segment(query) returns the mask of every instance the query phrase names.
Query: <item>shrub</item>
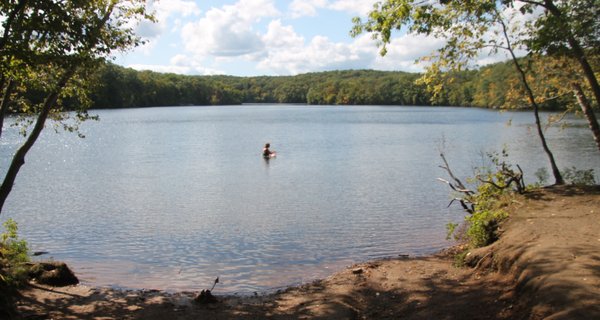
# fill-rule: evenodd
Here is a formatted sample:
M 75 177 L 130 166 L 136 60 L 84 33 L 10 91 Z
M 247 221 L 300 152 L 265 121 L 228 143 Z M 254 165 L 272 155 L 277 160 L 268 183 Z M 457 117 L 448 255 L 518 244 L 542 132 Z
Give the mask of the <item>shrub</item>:
M 477 210 L 474 214 L 467 216 L 466 219 L 469 225 L 466 232 L 466 237 L 469 241 L 470 247 L 482 247 L 495 242 L 498 238 L 497 232 L 499 223 L 509 215 L 503 210 Z
M 499 154 L 494 152 L 486 154 L 492 166 L 475 168 L 475 177 L 466 180 L 474 187 L 467 189 L 457 178 L 453 177 L 461 187 L 454 186 L 453 189 L 462 193 L 464 197 L 458 198 L 469 214 L 465 218 L 465 227 L 457 228 L 458 224 L 447 223 L 448 237 L 452 236 L 456 239 L 465 240 L 471 248 L 486 246 L 497 240 L 497 232 L 500 222 L 508 216 L 505 207 L 511 202 L 512 194 L 516 192 L 520 193 L 524 191 L 523 175 L 521 170 L 517 165 L 518 171 L 507 161 L 508 155 L 505 149 Z M 463 204 L 469 203 L 470 207 Z M 451 171 L 447 170 L 451 175 Z
M 28 269 L 26 264 L 29 262 L 28 247 L 26 240 L 19 239 L 17 234 L 18 228 L 17 224 L 13 219 L 9 219 L 3 223 L 5 230 L 5 232 L 0 235 L 0 281 L 5 286 L 18 286 L 27 280 Z

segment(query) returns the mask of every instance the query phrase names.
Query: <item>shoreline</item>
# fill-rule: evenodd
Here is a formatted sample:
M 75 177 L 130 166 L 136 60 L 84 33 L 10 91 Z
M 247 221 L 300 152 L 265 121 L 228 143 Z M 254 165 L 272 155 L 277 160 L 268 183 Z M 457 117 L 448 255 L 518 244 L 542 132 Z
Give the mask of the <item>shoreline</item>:
M 478 263 L 476 268 L 454 268 L 451 247 L 437 254 L 421 257 L 395 257 L 359 263 L 338 271 L 329 277 L 297 286 L 288 287 L 266 295 L 243 296 L 237 295 L 219 295 L 216 289 L 217 303 L 201 304 L 193 300 L 199 293 L 183 291 L 172 293 L 155 290 L 120 290 L 79 286 L 56 288 L 37 286 L 22 290 L 18 310 L 23 317 L 74 319 L 100 317 L 104 319 L 161 319 L 165 318 L 188 319 L 206 318 L 213 319 L 251 319 L 262 318 L 285 319 L 392 319 L 400 317 L 404 319 L 540 319 L 549 317 L 553 319 L 600 318 L 600 307 L 597 302 L 600 291 L 600 237 L 597 232 L 600 228 L 600 186 L 583 188 L 573 187 L 553 187 L 534 191 L 515 201 L 510 219 L 502 225 L 503 232 L 498 242 L 487 247 L 473 251 L 472 258 Z
M 398 259 L 407 259 L 424 258 L 432 256 L 445 255 L 450 251 L 454 251 L 456 247 L 462 246 L 456 243 L 430 253 L 410 255 L 411 254 L 399 254 L 391 256 L 384 256 L 347 263 L 332 263 L 324 266 L 322 269 L 328 270 L 321 276 L 304 276 L 302 280 L 271 287 L 265 287 L 255 290 L 249 291 L 229 291 L 231 290 L 220 291 L 224 286 L 228 286 L 223 282 L 223 277 L 219 275 L 220 281 L 216 286 L 214 292 L 221 296 L 229 296 L 242 297 L 260 295 L 271 295 L 288 288 L 301 286 L 307 283 L 326 279 L 346 269 L 349 269 L 362 264 Z M 198 293 L 203 289 L 211 288 L 212 282 L 206 283 L 208 287 L 195 289 L 196 288 L 163 288 L 156 286 L 127 286 L 104 284 L 95 284 L 91 281 L 84 278 L 79 278 L 79 273 L 73 270 L 80 280 L 79 286 L 118 291 L 159 291 L 168 294 L 183 292 L 188 293 L 194 292 Z M 38 262 L 55 261 L 52 259 L 46 260 L 41 258 Z M 449 243 L 454 241 L 448 241 Z
M 248 273 L 247 281 L 236 274 L 219 273 L 217 269 L 208 268 L 205 274 L 191 273 L 186 274 L 186 268 L 171 267 L 157 268 L 150 264 L 132 263 L 125 263 L 115 260 L 106 261 L 99 263 L 94 259 L 89 265 L 85 259 L 79 259 L 72 262 L 53 257 L 49 254 L 35 257 L 32 262 L 60 261 L 66 263 L 80 280 L 81 284 L 89 287 L 125 291 L 132 291 L 159 290 L 167 293 L 200 291 L 209 288 L 216 277 L 220 277 L 220 282 L 216 287 L 215 292 L 224 295 L 244 296 L 257 294 L 266 295 L 291 287 L 299 286 L 306 283 L 326 278 L 341 270 L 348 268 L 354 265 L 374 261 L 392 259 L 399 257 L 419 258 L 438 254 L 456 245 L 456 241 L 440 239 L 447 244 L 442 247 L 439 241 L 434 241 L 430 247 L 425 249 L 408 250 L 411 254 L 401 248 L 397 250 L 389 250 L 384 254 L 379 255 L 373 254 L 369 257 L 361 257 L 355 261 L 345 256 L 338 260 L 328 259 L 322 259 L 319 264 L 304 264 L 289 268 L 276 266 L 270 268 L 270 273 Z M 133 269 L 141 270 L 140 273 L 132 273 Z M 183 270 L 179 275 L 177 269 Z
M 173 313 L 178 314 L 178 319 L 196 319 L 196 317 L 208 317 L 212 319 L 253 319 L 264 316 L 271 317 L 268 310 L 274 308 L 280 309 L 284 304 L 288 308 L 307 307 L 299 313 L 291 316 L 293 318 L 321 318 L 320 311 L 311 311 L 315 306 L 318 310 L 324 301 L 334 302 L 337 298 L 332 291 L 331 299 L 326 296 L 330 294 L 324 289 L 334 287 L 334 293 L 340 289 L 335 287 L 341 284 L 342 291 L 351 291 L 358 287 L 367 287 L 368 296 L 381 297 L 385 290 L 375 290 L 366 284 L 373 277 L 387 268 L 413 271 L 421 278 L 427 279 L 434 276 L 436 272 L 448 268 L 454 269 L 457 283 L 466 280 L 469 269 L 459 269 L 452 266 L 453 255 L 458 246 L 451 246 L 434 254 L 410 257 L 406 255 L 395 257 L 388 257 L 357 263 L 336 271 L 328 277 L 297 285 L 286 286 L 267 293 L 227 294 L 215 293 L 216 303 L 203 304 L 196 302 L 199 291 L 172 291 L 152 289 L 123 289 L 108 287 L 90 286 L 85 284 L 57 287 L 32 283 L 21 292 L 25 300 L 38 301 L 40 305 L 29 305 L 21 302 L 17 307 L 24 318 L 72 318 L 91 318 L 100 317 L 104 319 L 163 319 Z M 325 318 L 341 319 L 354 318 L 359 314 L 350 304 L 340 303 L 342 307 L 335 310 L 334 314 L 326 315 Z M 371 316 L 376 316 L 383 307 L 375 303 L 370 302 Z M 52 301 L 56 304 L 48 304 L 41 308 L 41 301 Z M 287 319 L 291 315 L 283 313 L 282 318 Z M 477 276 L 478 285 L 482 284 L 481 277 Z M 429 274 L 426 269 L 435 273 Z
M 330 274 L 323 277 L 306 277 L 307 280 L 274 287 L 264 288 L 260 290 L 250 291 L 227 291 L 223 292 L 219 290 L 220 284 L 215 286 L 214 292 L 217 296 L 225 298 L 232 297 L 240 298 L 262 296 L 269 296 L 278 294 L 289 289 L 303 286 L 312 283 L 326 280 L 345 270 L 357 268 L 363 265 L 379 264 L 394 260 L 424 259 L 434 257 L 442 257 L 450 259 L 455 253 L 459 252 L 464 245 L 462 244 L 454 244 L 436 251 L 432 253 L 419 255 L 399 254 L 395 256 L 385 256 L 352 263 L 335 268 L 331 268 Z M 123 292 L 159 292 L 167 295 L 171 295 L 180 293 L 188 295 L 197 294 L 203 289 L 179 289 L 148 287 L 131 287 L 116 285 L 109 285 L 95 284 L 88 280 L 82 279 L 78 279 L 80 282 L 76 286 L 91 290 Z M 37 283 L 34 280 L 27 285 L 42 289 L 60 291 L 61 286 L 51 286 Z M 54 262 L 55 260 L 51 259 L 47 260 L 41 259 L 32 263 L 39 263 Z M 219 276 L 219 283 L 223 282 Z M 76 275 L 78 273 L 71 271 Z M 329 267 L 324 268 L 329 269 Z

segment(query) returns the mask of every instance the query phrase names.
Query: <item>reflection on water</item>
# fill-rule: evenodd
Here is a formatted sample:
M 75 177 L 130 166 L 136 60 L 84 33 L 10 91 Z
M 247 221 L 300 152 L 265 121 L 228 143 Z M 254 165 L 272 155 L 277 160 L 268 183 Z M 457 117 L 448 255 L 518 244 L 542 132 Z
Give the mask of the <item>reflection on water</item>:
M 499 150 L 506 144 L 512 158 L 522 166 L 531 183 L 534 171 L 547 163 L 531 127 L 532 114 L 460 108 L 254 106 L 132 109 L 98 112 L 102 121 L 84 124 L 86 139 L 47 130 L 32 150 L 20 174 L 2 219 L 13 217 L 20 223 L 21 232 L 35 250 L 49 251 L 52 258 L 69 262 L 85 283 L 125 287 L 191 290 L 207 289 L 219 275 L 218 292 L 249 292 L 266 290 L 329 275 L 342 266 L 372 258 L 405 254 L 418 255 L 430 253 L 448 245 L 445 239 L 445 223 L 459 220 L 462 213 L 457 207 L 448 208 L 449 189 L 435 180 L 446 173 L 438 168 L 440 141 L 445 141 L 445 152 L 457 176 L 471 175 L 472 167 L 481 164 L 480 151 Z M 586 127 L 574 127 L 562 131 L 551 129 L 547 136 L 561 167 L 600 168 L 599 157 Z M 19 137 L 12 128 L 3 134 L 2 161 L 13 151 Z M 279 156 L 266 162 L 260 154 L 265 141 L 271 141 Z

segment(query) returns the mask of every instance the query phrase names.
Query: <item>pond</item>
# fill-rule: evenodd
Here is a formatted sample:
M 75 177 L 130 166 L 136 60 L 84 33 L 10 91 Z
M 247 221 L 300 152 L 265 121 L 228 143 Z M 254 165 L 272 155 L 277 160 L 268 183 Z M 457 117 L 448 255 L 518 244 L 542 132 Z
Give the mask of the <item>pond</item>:
M 457 205 L 449 207 L 450 189 L 435 179 L 448 176 L 441 168 L 440 150 L 444 152 L 458 177 L 472 176 L 473 168 L 485 164 L 481 152 L 498 151 L 507 146 L 511 161 L 524 168 L 527 183 L 536 182 L 534 171 L 548 165 L 533 127 L 532 112 L 504 112 L 467 108 L 363 106 L 246 105 L 220 107 L 174 107 L 94 111 L 102 120 L 86 122 L 81 129 L 86 139 L 47 128 L 28 156 L 0 219 L 14 218 L 20 225 L 20 233 L 35 251 L 48 251 L 45 257 L 68 262 L 83 282 L 90 285 L 171 290 L 199 290 L 209 288 L 217 276 L 221 277 L 215 293 L 242 293 L 262 292 L 327 276 L 344 266 L 374 258 L 429 254 L 453 244 L 445 239 L 445 224 L 460 221 L 464 214 Z M 565 129 L 551 128 L 546 133 L 560 167 L 600 170 L 600 158 L 584 120 L 570 119 L 575 125 Z M 2 171 L 20 139 L 16 128 L 6 127 L 2 139 Z M 266 162 L 261 156 L 261 149 L 267 141 L 278 156 Z

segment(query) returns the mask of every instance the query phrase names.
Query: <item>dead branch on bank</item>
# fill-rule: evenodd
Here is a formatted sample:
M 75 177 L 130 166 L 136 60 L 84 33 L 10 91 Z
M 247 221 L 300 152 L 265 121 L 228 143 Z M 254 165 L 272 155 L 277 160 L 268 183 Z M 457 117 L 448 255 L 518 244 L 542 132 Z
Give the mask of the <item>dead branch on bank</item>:
M 469 189 L 463 184 L 461 180 L 456 177 L 452 171 L 443 153 L 440 153 L 440 157 L 441 157 L 445 165 L 439 167 L 445 170 L 454 182 L 453 182 L 440 178 L 437 179 L 447 184 L 451 189 L 466 196 L 462 197 L 457 197 L 451 200 L 451 201 L 448 205 L 448 207 L 457 200 L 460 203 L 464 210 L 471 214 L 473 214 L 475 210 L 475 203 L 470 200 L 475 193 L 475 192 Z
M 514 185 L 514 191 L 520 194 L 524 193 L 525 189 L 525 185 L 523 177 L 523 172 L 520 166 L 516 165 L 518 172 L 515 171 L 503 162 L 498 169 L 497 176 L 506 178 L 500 184 L 496 182 L 491 178 L 486 180 L 481 178 L 481 176 L 476 176 L 477 180 L 483 183 L 489 184 L 499 190 L 504 190 Z
M 489 184 L 498 190 L 503 191 L 506 189 L 514 187 L 514 191 L 515 191 L 521 194 L 525 191 L 524 176 L 521 166 L 517 165 L 518 171 L 513 170 L 510 164 L 503 161 L 501 162 L 493 158 L 493 161 L 497 169 L 496 174 L 492 175 L 487 175 L 487 179 L 483 179 L 481 175 L 477 175 L 475 179 L 484 184 Z M 445 170 L 451 178 L 451 181 L 441 178 L 436 179 L 447 184 L 451 189 L 460 194 L 465 195 L 462 197 L 456 197 L 452 199 L 448 205 L 449 208 L 454 202 L 458 202 L 464 210 L 471 214 L 475 213 L 475 207 L 477 204 L 474 200 L 476 197 L 476 192 L 466 187 L 464 183 L 453 173 L 444 154 L 440 153 L 444 165 L 440 165 L 439 167 Z

